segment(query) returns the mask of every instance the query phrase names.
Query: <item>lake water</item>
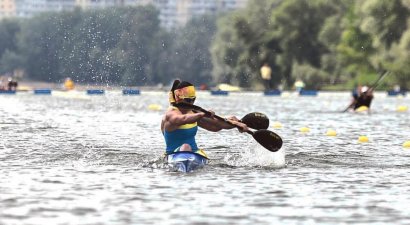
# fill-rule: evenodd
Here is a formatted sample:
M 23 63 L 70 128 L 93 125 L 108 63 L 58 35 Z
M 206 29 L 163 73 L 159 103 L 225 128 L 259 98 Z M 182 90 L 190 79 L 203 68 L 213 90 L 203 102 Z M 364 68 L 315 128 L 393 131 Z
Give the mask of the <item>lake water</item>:
M 56 93 L 51 96 L 38 96 L 27 92 L 9 96 L 0 94 L 0 224 L 254 224 L 410 224 L 410 149 L 403 148 L 401 144 L 410 139 L 410 112 L 396 112 L 398 105 L 410 106 L 409 98 L 390 98 L 379 92 L 373 102 L 371 115 L 347 113 L 340 113 L 350 101 L 349 93 L 321 93 L 316 97 L 300 97 L 288 93 L 280 97 L 266 97 L 259 93 L 232 93 L 228 96 L 212 96 L 200 91 L 196 104 L 204 108 L 213 110 L 220 115 L 235 115 L 241 117 L 250 112 L 257 111 L 265 113 L 270 119 L 272 125 L 276 120 L 284 126 L 280 129 L 269 128 L 283 137 L 284 145 L 280 152 L 272 153 L 259 146 L 250 135 L 240 133 L 234 129 L 213 133 L 199 129 L 197 143 L 206 150 L 212 160 L 207 168 L 187 174 L 169 172 L 160 159 L 165 145 L 160 130 L 160 120 L 167 107 L 167 94 L 163 92 L 144 92 L 139 96 L 123 96 L 118 92 L 109 92 L 102 96 L 88 96 L 81 94 Z M 362 135 L 367 136 L 371 140 L 367 143 L 358 143 L 358 137 Z M 324 135 L 328 129 L 336 130 L 337 136 L 331 137 Z M 311 128 L 309 133 L 299 132 L 302 127 Z

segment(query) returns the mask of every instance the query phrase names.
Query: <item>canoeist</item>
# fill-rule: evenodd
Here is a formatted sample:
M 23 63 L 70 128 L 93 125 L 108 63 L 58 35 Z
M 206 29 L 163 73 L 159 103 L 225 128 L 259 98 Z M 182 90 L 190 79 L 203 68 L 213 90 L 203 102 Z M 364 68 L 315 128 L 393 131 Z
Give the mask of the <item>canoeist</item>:
M 373 99 L 373 89 L 366 86 L 359 86 L 357 89 L 357 94 L 353 94 L 353 98 L 349 108 L 352 108 L 353 110 L 357 110 L 361 108 L 366 108 L 366 110 L 370 111 L 370 106 Z
M 164 136 L 166 144 L 166 155 L 169 157 L 176 152 L 189 151 L 199 154 L 207 158 L 207 156 L 205 152 L 197 146 L 195 139 L 196 133 L 197 135 L 198 126 L 209 131 L 217 132 L 223 129 L 231 129 L 236 127 L 223 121 L 218 120 L 212 116 L 207 116 L 202 112 L 196 112 L 192 110 L 184 108 L 178 108 L 172 104 L 183 102 L 189 104 L 193 104 L 196 98 L 195 88 L 190 82 L 175 80 L 169 94 L 170 107 L 165 114 L 161 123 L 161 130 Z M 239 131 L 242 132 L 249 130 L 245 123 L 241 123 L 236 117 L 232 116 L 227 118 L 231 123 L 239 126 Z
M 18 86 L 18 82 L 13 80 L 13 78 L 9 77 L 8 80 L 8 91 L 16 91 Z

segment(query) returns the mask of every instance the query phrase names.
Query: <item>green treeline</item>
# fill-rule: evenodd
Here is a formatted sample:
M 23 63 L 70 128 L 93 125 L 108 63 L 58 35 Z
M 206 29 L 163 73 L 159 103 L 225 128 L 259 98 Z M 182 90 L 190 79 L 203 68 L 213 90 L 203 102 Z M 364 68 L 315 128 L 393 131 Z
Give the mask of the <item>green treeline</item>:
M 234 14 L 227 15 L 219 20 L 215 40 L 212 44 L 213 75 L 216 80 L 222 80 L 234 82 L 244 85 L 254 85 L 261 82 L 257 75 L 260 67 L 264 62 L 268 62 L 273 70 L 274 85 L 284 84 L 289 87 L 293 84 L 294 80 L 299 78 L 305 81 L 307 88 L 319 89 L 325 86 L 336 86 L 352 87 L 354 83 L 371 83 L 376 79 L 377 71 L 384 69 L 392 70 L 395 76 L 390 76 L 390 82 L 399 84 L 403 87 L 410 87 L 410 0 L 305 0 L 253 0 L 248 8 Z
M 306 89 L 340 89 L 351 88 L 355 83 L 368 84 L 375 80 L 378 72 L 385 69 L 394 72 L 384 83 L 385 88 L 396 83 L 403 88 L 410 88 L 410 0 L 250 0 L 247 8 L 217 16 L 204 16 L 191 20 L 185 27 L 168 31 L 160 27 L 159 12 L 152 6 L 128 8 L 112 8 L 101 10 L 75 10 L 70 12 L 42 14 L 30 19 L 1 20 L 0 25 L 0 75 L 18 69 L 24 69 L 28 79 L 43 81 L 60 82 L 66 77 L 72 77 L 76 82 L 102 84 L 133 85 L 141 86 L 160 83 L 168 84 L 176 77 L 200 84 L 204 83 L 210 85 L 224 82 L 256 89 L 263 87 L 259 69 L 266 62 L 272 67 L 272 84 L 275 88 L 280 85 L 291 88 L 296 79 L 302 79 L 306 84 Z
M 17 20 L 3 20 L 0 25 L 0 75 L 20 68 L 24 69 L 29 79 L 43 81 L 62 82 L 67 76 L 80 83 L 127 85 L 140 86 L 162 83 L 167 84 L 177 77 L 195 81 L 199 83 L 210 82 L 212 69 L 210 53 L 208 49 L 216 28 L 216 19 L 211 17 L 205 17 L 190 21 L 186 27 L 173 31 L 166 31 L 160 27 L 159 12 L 153 7 L 136 7 L 132 8 L 112 8 L 101 10 L 88 10 L 84 11 L 79 9 L 70 12 L 42 14 L 31 19 Z

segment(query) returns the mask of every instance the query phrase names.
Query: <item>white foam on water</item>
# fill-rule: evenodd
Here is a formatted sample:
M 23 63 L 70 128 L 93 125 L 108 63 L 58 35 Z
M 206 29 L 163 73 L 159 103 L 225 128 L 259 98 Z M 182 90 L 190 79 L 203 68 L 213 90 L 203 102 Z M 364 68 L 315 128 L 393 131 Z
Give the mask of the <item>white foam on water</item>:
M 249 166 L 253 167 L 258 166 L 264 167 L 281 168 L 285 167 L 286 164 L 285 159 L 285 149 L 283 148 L 276 152 L 271 152 L 267 150 L 263 147 L 259 145 L 255 145 L 249 149 L 245 151 L 240 152 L 239 157 L 234 157 L 231 155 L 227 155 L 224 160 L 227 164 L 235 166 Z
M 77 90 L 73 90 L 69 91 L 54 91 L 52 92 L 52 96 L 57 97 L 72 99 L 76 99 L 91 100 L 91 97 L 87 95 L 86 94 L 85 92 L 75 91 Z
M 20 102 L 20 99 L 12 98 L 16 96 L 5 96 L 5 98 L 0 98 L 1 105 L 0 106 L 2 111 L 10 113 L 20 114 L 24 113 L 27 108 L 26 104 Z M 4 117 L 8 118 L 5 116 L 4 116 Z

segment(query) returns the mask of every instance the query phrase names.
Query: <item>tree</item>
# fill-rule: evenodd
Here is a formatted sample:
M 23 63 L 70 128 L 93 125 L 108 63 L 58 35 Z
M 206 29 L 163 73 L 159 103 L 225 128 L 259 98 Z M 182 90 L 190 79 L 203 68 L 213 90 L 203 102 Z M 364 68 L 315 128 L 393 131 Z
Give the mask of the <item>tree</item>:
M 55 13 L 47 13 L 37 16 L 31 20 L 25 20 L 22 26 L 22 31 L 19 40 L 19 52 L 24 59 L 25 64 L 24 68 L 32 79 L 46 81 L 51 81 L 55 79 L 56 74 L 58 74 L 58 67 L 59 63 L 57 55 L 62 46 L 60 45 L 61 39 L 59 36 L 59 28 L 55 22 L 57 18 Z
M 152 84 L 154 75 L 156 70 L 153 63 L 155 60 L 154 51 L 152 50 L 156 47 L 151 44 L 156 43 L 159 27 L 158 11 L 151 6 L 149 7 L 138 7 L 124 15 L 124 16 L 129 22 L 121 33 L 121 38 L 116 49 L 116 54 L 119 58 L 119 63 L 124 66 L 124 74 L 121 82 L 128 85 L 141 85 Z
M 405 89 L 410 88 L 410 27 L 403 34 L 399 42 L 392 45 L 390 51 L 386 52 L 383 58 L 386 59 L 385 66 L 392 72 L 396 79 L 396 84 L 400 85 Z
M 376 48 L 378 42 L 388 49 L 395 42 L 399 41 L 403 33 L 407 27 L 407 20 L 410 15 L 410 10 L 403 5 L 402 0 L 391 0 L 387 1 L 371 0 L 366 0 L 363 5 L 361 2 L 357 2 L 357 7 L 360 14 L 362 18 L 360 21 L 360 29 L 373 35 L 374 35 L 375 39 L 374 38 Z
M 13 70 L 18 68 L 22 66 L 21 58 L 16 53 L 18 45 L 17 41 L 17 37 L 20 32 L 20 24 L 18 20 L 3 19 L 5 20 L 0 21 L 0 73 L 12 72 Z
M 172 69 L 170 72 L 170 76 L 177 77 L 182 79 L 191 81 L 197 84 L 205 83 L 209 84 L 211 80 L 212 62 L 209 47 L 216 31 L 216 19 L 215 15 L 204 15 L 199 17 L 195 17 L 191 20 L 183 27 L 171 33 L 174 37 L 174 43 L 171 49 L 172 55 L 170 61 L 172 64 Z
M 251 1 L 244 13 L 240 16 L 236 15 L 221 21 L 226 21 L 225 24 L 221 23 L 217 36 L 222 37 L 216 40 L 226 42 L 218 45 L 223 49 L 218 48 L 214 54 L 221 59 L 226 58 L 231 58 L 231 65 L 224 64 L 229 67 L 233 67 L 230 71 L 245 71 L 245 74 L 250 74 L 247 79 L 250 81 L 260 80 L 259 75 L 259 68 L 264 62 L 268 62 L 273 69 L 273 80 L 274 84 L 278 84 L 284 78 L 289 86 L 293 84 L 292 70 L 294 63 L 302 64 L 306 63 L 320 69 L 321 64 L 321 56 L 329 51 L 326 46 L 317 39 L 324 22 L 329 17 L 333 16 L 339 9 L 336 2 L 331 2 L 323 0 L 307 1 L 303 1 L 291 0 L 287 1 L 271 0 L 265 0 L 261 1 Z M 230 46 L 228 49 L 223 45 Z M 218 66 L 220 69 L 224 66 Z M 231 57 L 227 56 L 231 53 Z
M 220 19 L 217 24 L 217 32 L 211 48 L 213 65 L 214 65 L 213 75 L 216 82 L 227 82 L 237 84 L 248 87 L 261 82 L 259 75 L 259 68 L 267 61 L 275 71 L 276 67 L 275 60 L 277 55 L 280 51 L 278 41 L 276 37 L 264 33 L 269 33 L 270 16 L 273 9 L 279 1 L 262 0 L 255 2 L 251 1 L 246 9 L 226 15 Z M 280 80 L 275 78 L 281 74 L 273 72 L 273 81 Z

